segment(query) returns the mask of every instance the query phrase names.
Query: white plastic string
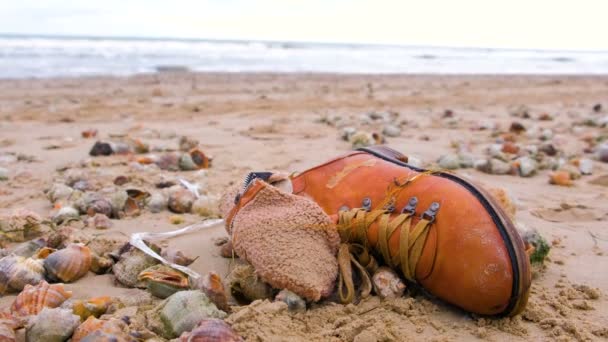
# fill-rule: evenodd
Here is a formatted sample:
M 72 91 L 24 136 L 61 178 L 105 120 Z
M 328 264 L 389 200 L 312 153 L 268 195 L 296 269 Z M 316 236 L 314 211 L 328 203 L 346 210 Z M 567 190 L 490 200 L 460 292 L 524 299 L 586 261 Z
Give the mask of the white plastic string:
M 177 236 L 210 228 L 225 221 L 222 219 L 211 219 L 179 229 L 171 231 L 158 233 L 141 232 L 132 234 L 130 240 L 130 244 L 150 256 L 169 266 L 178 270 L 186 274 L 195 279 L 201 278 L 199 274 L 187 267 L 172 263 L 166 260 L 155 252 L 144 243 L 144 240 L 152 240 L 172 238 Z
M 184 179 L 179 179 L 180 183 L 188 190 L 194 194 L 197 199 L 200 198 L 199 187 L 199 185 L 194 183 L 191 183 L 189 182 Z

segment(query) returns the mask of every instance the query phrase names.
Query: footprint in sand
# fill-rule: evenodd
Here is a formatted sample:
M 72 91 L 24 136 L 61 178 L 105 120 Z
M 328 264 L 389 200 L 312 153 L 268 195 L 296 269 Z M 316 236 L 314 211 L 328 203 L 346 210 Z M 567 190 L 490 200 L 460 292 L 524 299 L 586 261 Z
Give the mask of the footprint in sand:
M 596 208 L 592 208 L 581 204 L 570 204 L 565 202 L 560 204 L 560 206 L 556 208 L 540 208 L 531 210 L 531 214 L 547 221 L 554 222 L 583 222 L 596 221 L 604 219 L 606 215 Z

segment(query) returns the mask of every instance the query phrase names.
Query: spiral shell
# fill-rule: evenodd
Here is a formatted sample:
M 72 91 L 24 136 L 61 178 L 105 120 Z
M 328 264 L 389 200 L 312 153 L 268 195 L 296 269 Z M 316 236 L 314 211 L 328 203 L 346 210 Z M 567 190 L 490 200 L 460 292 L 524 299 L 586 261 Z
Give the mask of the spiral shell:
M 139 280 L 146 281 L 148 290 L 155 296 L 163 299 L 168 297 L 178 291 L 182 290 L 186 290 L 190 288 L 188 277 L 183 273 L 161 264 L 153 266 L 143 271 L 139 275 Z
M 45 272 L 42 259 L 27 258 L 14 255 L 10 255 L 0 259 L 0 294 L 3 294 L 9 291 L 22 291 L 26 284 L 35 285 L 44 279 Z
M 55 281 L 70 282 L 78 279 L 84 276 L 89 270 L 91 266 L 91 262 L 92 258 L 90 249 L 84 245 L 78 244 L 70 244 L 65 248 L 49 255 L 44 261 L 44 265 L 49 279 Z
M 12 342 L 16 341 L 15 331 L 13 329 L 10 325 L 11 324 L 7 324 L 3 321 L 0 321 L 0 341 L 5 342 Z
M 92 316 L 94 317 L 98 317 L 105 313 L 112 302 L 111 297 L 107 296 L 103 296 L 101 297 L 97 297 L 86 300 L 77 300 L 73 302 L 72 308 L 72 312 L 76 315 L 80 316 L 81 319 L 84 320 Z
M 38 238 L 25 242 L 21 243 L 10 250 L 10 254 L 13 254 L 18 256 L 27 257 L 25 258 L 35 255 L 38 250 L 46 246 L 46 242 L 44 238 Z
M 80 318 L 77 316 L 72 314 L 70 310 L 58 308 L 43 308 L 39 314 L 30 318 L 26 326 L 26 341 L 46 341 L 51 342 L 66 341 L 73 333 L 80 323 Z
M 49 284 L 43 280 L 37 286 L 26 285 L 24 289 L 16 298 L 11 307 L 11 313 L 17 316 L 37 315 L 44 307 L 54 308 L 58 307 L 66 300 L 72 296 L 71 292 L 65 290 L 63 284 Z
M 91 316 L 80 325 L 74 332 L 71 342 L 90 341 L 130 341 L 135 340 L 126 334 L 127 326 L 124 322 L 116 319 L 105 320 L 101 320 Z
M 221 310 L 226 311 L 230 311 L 227 295 L 221 278 L 216 272 L 210 272 L 201 278 L 200 285 L 201 289 L 217 307 Z
M 239 342 L 244 341 L 230 326 L 222 320 L 218 319 L 206 319 L 201 321 L 197 327 L 190 332 L 184 332 L 179 339 L 180 342 Z
M 239 301 L 248 303 L 260 299 L 269 299 L 273 297 L 273 291 L 271 287 L 260 279 L 256 274 L 253 266 L 246 264 L 248 265 L 240 265 L 234 268 L 229 277 L 230 290 L 232 295 Z

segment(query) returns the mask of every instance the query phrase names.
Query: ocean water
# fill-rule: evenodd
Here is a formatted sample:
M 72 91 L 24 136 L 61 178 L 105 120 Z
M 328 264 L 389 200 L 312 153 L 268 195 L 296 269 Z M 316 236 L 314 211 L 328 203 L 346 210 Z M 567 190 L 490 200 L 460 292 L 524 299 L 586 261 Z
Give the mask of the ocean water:
M 459 48 L 301 43 L 161 39 L 49 37 L 0 35 L 0 78 L 41 78 L 61 76 L 126 75 L 173 70 L 182 70 L 224 72 L 310 72 L 391 74 L 396 73 L 421 74 L 585 74 L 608 75 L 608 51 L 596 52 L 517 50 L 473 48 Z

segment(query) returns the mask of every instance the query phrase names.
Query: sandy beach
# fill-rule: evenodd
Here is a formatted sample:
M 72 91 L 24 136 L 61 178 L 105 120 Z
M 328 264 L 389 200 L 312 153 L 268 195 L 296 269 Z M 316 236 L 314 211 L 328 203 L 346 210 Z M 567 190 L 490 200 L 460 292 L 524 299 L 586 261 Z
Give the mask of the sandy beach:
M 608 139 L 608 126 L 587 124 L 608 116 L 608 77 L 566 76 L 467 76 L 381 75 L 184 73 L 180 72 L 118 77 L 0 80 L 0 167 L 8 169 L 8 180 L 0 181 L 0 215 L 24 208 L 48 219 L 55 211 L 44 190 L 70 173 L 86 174 L 98 190 L 111 186 L 116 176 L 127 176 L 131 187 L 153 192 L 158 181 L 182 179 L 199 184 L 203 193 L 220 196 L 228 187 L 241 182 L 247 172 L 269 170 L 302 171 L 351 149 L 353 144 L 340 138 L 345 126 L 368 132 L 382 132 L 387 123 L 381 120 L 363 121 L 366 113 L 393 113 L 390 124 L 400 129 L 396 136 L 385 136 L 387 145 L 421 162 L 426 167 L 436 167 L 439 157 L 464 150 L 477 158 L 488 158 L 487 149 L 516 122 L 537 136 L 518 134 L 513 141 L 520 147 L 539 143 L 538 135 L 557 148 L 566 162 L 585 157 L 593 161 L 592 173 L 573 180 L 572 186 L 549 185 L 550 169 L 540 170 L 533 177 L 484 173 L 470 167 L 453 171 L 492 187 L 505 188 L 517 207 L 516 222 L 539 231 L 553 246 L 543 269 L 535 271 L 530 301 L 524 314 L 511 318 L 491 319 L 475 316 L 421 295 L 386 303 L 374 297 L 356 305 L 314 304 L 304 313 L 288 313 L 265 301 L 237 309 L 226 321 L 249 341 L 403 341 L 427 339 L 441 341 L 480 339 L 495 341 L 514 340 L 602 340 L 608 337 L 608 164 L 597 160 L 594 147 Z M 212 166 L 204 171 L 166 171 L 136 162 L 139 155 L 88 156 L 95 141 L 111 141 L 127 137 L 139 139 L 150 146 L 149 156 L 177 150 L 181 135 L 198 140 L 201 151 L 213 157 Z M 201 275 L 212 270 L 226 278 L 234 264 L 220 255 L 215 240 L 228 236 L 220 224 L 214 228 L 161 243 L 198 258 L 190 267 Z M 183 223 L 172 225 L 168 209 L 155 214 L 143 209 L 140 215 L 113 221 L 111 229 L 82 228 L 83 234 L 109 236 L 123 242 L 135 231 L 163 232 L 201 221 L 204 217 L 194 214 L 182 214 Z M 117 285 L 111 274 L 87 276 L 66 286 L 78 299 L 101 295 L 129 296 L 138 291 Z M 10 306 L 16 294 L 0 297 L 0 310 Z M 96 138 L 83 138 L 80 133 L 91 128 L 98 131 Z M 513 116 L 524 105 L 530 117 Z

